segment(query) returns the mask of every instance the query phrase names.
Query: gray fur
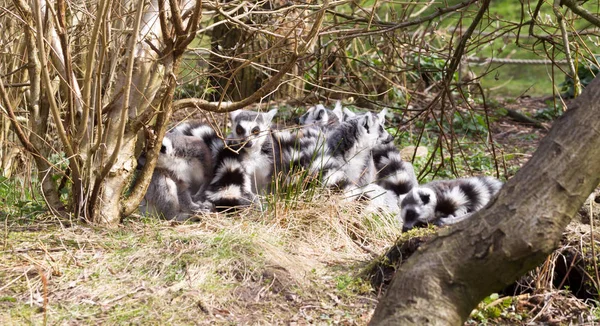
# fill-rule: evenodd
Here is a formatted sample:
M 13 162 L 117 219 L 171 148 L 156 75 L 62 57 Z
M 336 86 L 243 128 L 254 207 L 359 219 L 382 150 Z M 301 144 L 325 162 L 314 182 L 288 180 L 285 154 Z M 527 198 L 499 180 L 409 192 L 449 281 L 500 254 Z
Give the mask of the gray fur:
M 503 183 L 494 177 L 479 176 L 475 177 L 447 180 L 435 181 L 412 189 L 401 202 L 401 213 L 400 218 L 403 224 L 403 231 L 409 230 L 415 227 L 424 226 L 428 224 L 441 225 L 452 224 L 462 220 L 469 214 L 473 213 L 485 207 L 488 203 L 502 187 Z
M 344 188 L 348 185 L 362 186 L 371 183 L 375 180 L 375 169 L 371 151 L 377 144 L 391 141 L 392 138 L 382 126 L 381 116 L 367 113 L 348 119 L 331 131 L 327 139 L 326 152 L 318 156 L 311 166 L 311 171 L 316 172 L 323 171 L 323 179 L 326 186 L 335 186 Z
M 334 110 L 328 109 L 321 104 L 309 108 L 306 113 L 301 116 L 298 121 L 300 124 L 306 127 L 317 127 L 324 131 L 329 130 L 337 126 L 341 122 L 342 118 L 342 106 L 340 101 L 337 101 Z
M 214 176 L 206 190 L 206 199 L 213 204 L 219 210 L 225 210 L 231 207 L 242 206 L 247 206 L 256 201 L 256 196 L 266 191 L 271 182 L 273 171 L 273 161 L 270 126 L 277 110 L 272 110 L 266 113 L 243 110 L 238 110 L 230 113 L 232 131 L 226 141 L 228 145 L 220 149 L 216 157 L 215 170 Z
M 193 213 L 210 210 L 210 205 L 206 203 L 196 203 L 201 200 L 206 186 L 213 176 L 213 164 L 214 158 L 211 150 L 203 139 L 178 133 L 168 133 L 163 140 L 155 170 L 145 196 L 143 211 L 150 212 L 156 212 L 167 219 L 182 219 L 188 217 Z

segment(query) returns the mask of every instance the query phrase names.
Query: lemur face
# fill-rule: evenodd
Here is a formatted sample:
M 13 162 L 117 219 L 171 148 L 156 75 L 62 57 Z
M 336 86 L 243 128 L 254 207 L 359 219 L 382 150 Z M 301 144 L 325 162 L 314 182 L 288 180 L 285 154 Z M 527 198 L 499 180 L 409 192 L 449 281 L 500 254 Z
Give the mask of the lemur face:
M 307 112 L 301 116 L 298 120 L 298 124 L 304 125 L 327 126 L 339 122 L 342 114 L 341 111 L 341 103 L 337 103 L 335 110 L 329 110 L 323 106 L 324 105 L 319 104 L 314 107 L 309 108 Z
M 385 144 L 389 143 L 393 141 L 393 136 L 388 133 L 384 126 L 385 124 L 385 118 L 387 111 L 387 109 L 383 109 L 378 115 L 377 113 L 377 121 L 379 125 L 378 129 L 379 133 L 378 139 L 381 144 Z
M 375 144 L 385 144 L 389 143 L 393 141 L 393 137 L 387 131 L 384 126 L 385 122 L 385 116 L 387 112 L 387 109 L 383 109 L 381 112 L 376 115 L 370 112 L 362 113 L 357 114 L 353 112 L 346 108 L 343 109 L 342 120 L 347 121 L 364 117 L 369 116 L 371 120 L 368 125 L 366 124 L 364 125 L 367 130 L 369 134 L 376 135 L 377 139 Z
M 328 123 L 329 117 L 326 109 L 323 105 L 319 104 L 314 107 L 310 107 L 305 114 L 301 115 L 298 122 L 302 125 L 324 125 Z
M 412 189 L 404 198 L 401 203 L 401 219 L 403 223 L 403 232 L 407 231 L 415 227 L 419 227 L 426 226 L 435 219 L 435 209 L 437 200 L 435 192 L 428 188 L 418 187 Z
M 387 132 L 383 126 L 383 121 L 381 120 L 379 115 L 376 115 L 370 112 L 360 114 L 350 118 L 348 118 L 348 121 L 354 120 L 358 120 L 359 125 L 364 131 L 366 135 L 367 146 L 371 147 L 381 144 L 386 144 L 392 141 L 393 137 Z
M 274 109 L 266 113 L 260 113 L 251 111 L 241 110 L 234 111 L 230 113 L 232 124 L 232 131 L 233 139 L 238 141 L 242 144 L 243 148 L 254 151 L 259 151 L 265 140 L 268 134 L 272 120 L 278 110 Z
M 165 136 L 163 139 L 159 154 L 156 165 L 156 167 L 163 168 L 168 168 L 174 160 L 175 153 L 173 143 L 169 137 Z

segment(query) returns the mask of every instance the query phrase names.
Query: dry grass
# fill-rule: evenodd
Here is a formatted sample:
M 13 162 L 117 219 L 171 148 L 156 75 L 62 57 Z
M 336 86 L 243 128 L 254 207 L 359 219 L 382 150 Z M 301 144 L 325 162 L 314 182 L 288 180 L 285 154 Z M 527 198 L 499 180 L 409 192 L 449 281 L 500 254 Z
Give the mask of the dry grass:
M 347 202 L 341 207 L 339 199 L 324 196 L 309 203 L 298 203 L 294 210 L 289 210 L 282 204 L 267 214 L 248 210 L 236 216 L 206 215 L 197 223 L 178 224 L 150 219 L 128 219 L 118 229 L 110 230 L 75 224 L 63 227 L 56 219 L 30 221 L 24 224 L 8 219 L 3 234 L 0 264 L 0 324 L 122 324 L 198 324 L 213 323 L 258 324 L 322 322 L 331 323 L 366 324 L 376 304 L 374 292 L 366 283 L 355 277 L 361 267 L 396 239 L 399 232 L 394 220 L 375 216 L 360 216 L 357 204 Z

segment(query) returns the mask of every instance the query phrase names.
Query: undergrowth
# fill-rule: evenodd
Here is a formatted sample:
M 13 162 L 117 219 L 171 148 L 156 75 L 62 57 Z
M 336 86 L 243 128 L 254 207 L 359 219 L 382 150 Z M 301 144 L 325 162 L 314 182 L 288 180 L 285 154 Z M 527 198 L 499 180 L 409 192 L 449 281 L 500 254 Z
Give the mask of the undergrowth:
M 134 324 L 249 323 L 271 324 L 286 320 L 358 323 L 365 324 L 375 306 L 375 293 L 355 275 L 362 265 L 395 240 L 399 233 L 396 220 L 359 214 L 359 205 L 348 203 L 342 208 L 336 204 L 340 199 L 325 194 L 311 203 L 299 203 L 296 210 L 277 215 L 276 210 L 266 213 L 247 211 L 236 217 L 228 217 L 218 214 L 204 215 L 198 223 L 179 224 L 147 218 L 131 217 L 115 230 L 103 229 L 62 221 L 49 217 L 31 222 L 14 223 L 12 219 L 4 219 L 0 262 L 0 324 L 50 324 L 83 323 Z

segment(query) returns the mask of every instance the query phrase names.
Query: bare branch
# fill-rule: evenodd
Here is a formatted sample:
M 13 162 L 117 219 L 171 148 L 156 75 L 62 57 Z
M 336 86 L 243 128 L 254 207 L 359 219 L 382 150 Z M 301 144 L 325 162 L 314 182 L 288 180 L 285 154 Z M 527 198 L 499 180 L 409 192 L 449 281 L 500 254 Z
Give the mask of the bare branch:
M 572 0 L 560 0 L 560 5 L 564 5 L 568 7 L 570 9 L 576 14 L 585 19 L 589 22 L 597 27 L 600 27 L 600 19 L 582 7 L 577 4 L 576 1 Z
M 24 146 L 26 150 L 34 155 L 38 156 L 43 157 L 35 146 L 31 144 L 27 136 L 22 129 L 20 124 L 17 120 L 15 113 L 3 83 L 2 78 L 0 78 L 0 95 L 8 114 L 10 120 L 16 132 L 19 139 Z
M 573 80 L 574 94 L 575 98 L 581 94 L 581 84 L 571 56 L 571 52 L 570 47 L 568 35 L 563 15 L 560 11 L 559 6 L 560 0 L 555 0 L 553 6 L 553 10 L 560 28 L 564 49 L 565 53 L 565 57 L 567 61 L 571 76 Z
M 132 35 L 130 39 L 130 44 L 128 52 L 130 54 L 127 59 L 127 65 L 125 87 L 123 96 L 124 98 L 123 107 L 121 108 L 118 130 L 118 139 L 111 155 L 105 164 L 96 180 L 94 187 L 94 192 L 97 193 L 96 189 L 98 188 L 102 181 L 108 174 L 119 154 L 124 134 L 125 128 L 127 124 L 127 113 L 129 109 L 130 94 L 134 63 L 136 58 L 135 54 L 135 47 L 137 46 L 142 18 L 144 10 L 144 1 L 139 1 L 136 14 L 137 14 L 134 25 Z
M 483 1 L 476 16 L 473 20 L 466 32 L 462 35 L 458 45 L 455 50 L 449 65 L 446 71 L 445 81 L 448 86 L 452 80 L 454 73 L 457 69 L 462 59 L 468 41 L 470 40 L 473 33 L 476 29 L 488 8 L 491 0 L 483 0 Z
M 169 0 L 173 25 L 175 29 L 175 32 L 177 36 L 184 35 L 185 31 L 182 20 L 181 13 L 181 9 L 180 11 L 178 0 Z
M 91 91 L 94 71 L 96 48 L 99 38 L 100 28 L 104 21 L 108 10 L 111 6 L 113 0 L 100 0 L 97 9 L 99 16 L 97 16 L 92 30 L 92 34 L 88 45 L 86 66 L 84 67 L 85 75 L 83 81 L 83 103 L 84 101 L 82 116 L 78 128 L 76 139 L 81 139 L 86 134 L 89 117 L 89 113 L 92 106 L 91 99 Z M 100 110 L 100 107 L 95 109 Z
M 447 13 L 456 11 L 477 2 L 478 0 L 467 0 L 456 5 L 443 8 L 437 8 L 436 12 L 430 15 L 422 17 L 417 19 L 396 24 L 390 27 L 369 31 L 365 31 L 362 29 L 338 30 L 330 31 L 322 33 L 319 35 L 339 34 L 343 34 L 336 39 L 343 39 L 356 38 L 373 35 L 391 32 L 395 30 L 412 26 L 420 25 L 425 22 L 430 21 Z
M 36 38 L 40 61 L 43 80 L 46 85 L 45 89 L 48 100 L 50 104 L 50 110 L 55 121 L 59 137 L 64 145 L 67 156 L 73 158 L 76 156 L 70 140 L 67 136 L 64 126 L 60 116 L 60 111 L 56 102 L 52 88 L 52 84 L 46 63 L 47 57 L 44 45 L 44 34 L 42 28 L 41 10 L 39 0 L 34 0 L 34 17 L 36 24 L 37 37 Z M 69 162 L 75 179 L 80 177 L 79 167 L 75 159 L 70 159 Z
M 253 103 L 269 93 L 272 89 L 278 85 L 280 79 L 293 68 L 299 56 L 304 54 L 313 46 L 324 19 L 325 9 L 329 2 L 325 0 L 320 11 L 318 11 L 315 21 L 305 40 L 304 44 L 301 44 L 290 56 L 288 60 L 278 72 L 266 81 L 264 85 L 251 95 L 240 101 L 232 103 L 225 103 L 221 100 L 219 104 L 215 104 L 201 99 L 194 98 L 178 100 L 173 103 L 173 109 L 178 110 L 187 107 L 193 107 L 212 112 L 228 112 L 243 108 Z

